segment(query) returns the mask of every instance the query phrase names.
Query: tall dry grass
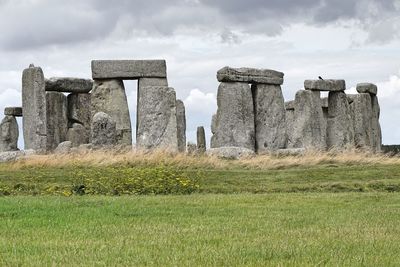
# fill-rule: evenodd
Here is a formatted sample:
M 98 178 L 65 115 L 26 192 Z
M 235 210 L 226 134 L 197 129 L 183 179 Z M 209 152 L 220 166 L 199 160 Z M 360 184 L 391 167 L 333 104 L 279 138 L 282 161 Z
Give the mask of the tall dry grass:
M 371 165 L 378 164 L 385 165 L 400 164 L 400 157 L 356 151 L 336 152 L 328 152 L 308 151 L 301 155 L 293 156 L 279 156 L 272 154 L 262 155 L 234 160 L 221 159 L 214 156 L 193 156 L 180 153 L 172 153 L 164 151 L 155 151 L 151 152 L 127 150 L 102 150 L 98 151 L 82 151 L 70 154 L 33 155 L 8 164 L 7 168 L 18 170 L 18 169 L 30 167 L 61 167 L 78 166 L 82 167 L 86 166 L 90 167 L 121 166 L 150 166 L 161 165 L 192 169 L 234 169 L 238 168 L 245 169 L 278 169 L 294 167 L 309 167 L 327 164 L 350 165 L 359 165 L 366 164 Z

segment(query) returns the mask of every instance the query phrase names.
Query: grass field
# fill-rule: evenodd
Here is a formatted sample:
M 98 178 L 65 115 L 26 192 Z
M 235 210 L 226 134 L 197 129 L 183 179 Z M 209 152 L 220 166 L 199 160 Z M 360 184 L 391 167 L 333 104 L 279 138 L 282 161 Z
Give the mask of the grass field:
M 79 159 L 65 156 L 40 156 L 14 163 L 0 165 L 0 188 L 9 188 L 11 195 L 0 197 L 0 266 L 399 266 L 400 259 L 400 159 L 393 157 L 354 154 L 346 155 L 305 155 L 301 157 L 280 157 L 268 156 L 232 161 L 203 157 L 167 156 L 163 154 L 143 155 L 127 153 L 114 156 L 99 154 L 79 155 Z M 177 170 L 190 177 L 198 175 L 199 190 L 189 195 L 105 196 L 101 195 L 65 196 L 62 192 L 70 190 L 74 182 L 77 171 L 89 177 L 98 173 L 107 178 L 112 179 L 116 169 L 156 168 L 160 165 Z

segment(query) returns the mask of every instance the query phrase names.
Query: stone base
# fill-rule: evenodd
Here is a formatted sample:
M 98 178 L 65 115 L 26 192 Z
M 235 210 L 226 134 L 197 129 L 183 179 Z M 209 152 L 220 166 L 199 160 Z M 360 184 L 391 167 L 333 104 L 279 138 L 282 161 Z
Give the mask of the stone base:
M 248 157 L 255 156 L 255 152 L 249 149 L 240 147 L 221 147 L 219 148 L 212 148 L 208 150 L 207 150 L 206 154 L 210 156 L 215 156 L 226 159 L 239 159 L 244 157 Z

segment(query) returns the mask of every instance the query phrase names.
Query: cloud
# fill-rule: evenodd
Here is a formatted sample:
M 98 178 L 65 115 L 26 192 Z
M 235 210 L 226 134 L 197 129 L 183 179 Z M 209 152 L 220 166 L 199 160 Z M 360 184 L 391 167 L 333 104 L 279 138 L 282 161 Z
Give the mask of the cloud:
M 217 104 L 216 97 L 214 93 L 204 93 L 198 89 L 192 89 L 189 94 L 189 95 L 184 101 L 186 108 L 187 112 L 200 113 L 206 115 L 212 115 L 216 110 Z

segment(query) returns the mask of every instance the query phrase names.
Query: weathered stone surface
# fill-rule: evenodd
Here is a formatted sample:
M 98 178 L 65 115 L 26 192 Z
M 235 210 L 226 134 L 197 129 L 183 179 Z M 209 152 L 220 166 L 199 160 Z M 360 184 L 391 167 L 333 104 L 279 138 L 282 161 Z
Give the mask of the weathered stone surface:
M 326 128 L 324 128 L 324 121 L 320 95 L 319 91 L 300 90 L 296 93 L 295 106 L 295 122 L 293 126 L 293 148 L 302 148 L 320 150 L 326 150 Z
M 45 82 L 45 87 L 46 91 L 66 92 L 77 93 L 87 93 L 91 91 L 93 86 L 93 81 L 89 79 L 76 78 L 66 77 L 52 77 L 54 78 L 46 79 Z
M 372 143 L 373 151 L 377 152 L 381 152 L 382 148 L 382 133 L 380 124 L 379 120 L 380 116 L 380 107 L 378 99 L 379 98 L 375 95 L 371 95 L 372 109 Z
M 329 101 L 328 97 L 325 97 L 321 98 L 321 104 L 322 108 L 328 108 L 329 106 Z
M 10 162 L 13 161 L 17 160 L 25 155 L 24 152 L 25 151 L 13 151 L 1 152 L 0 150 L 0 163 Z
M 45 151 L 47 147 L 47 138 L 46 109 L 46 101 L 45 82 L 42 68 L 31 66 L 23 71 L 22 82 L 22 106 L 24 114 L 23 119 L 23 127 L 24 145 L 25 149 L 32 149 L 38 151 Z
M 91 93 L 91 111 L 92 117 L 99 112 L 103 112 L 109 115 L 116 122 L 117 136 L 117 144 L 122 145 L 132 145 L 132 132 L 130 116 L 127 99 L 123 82 L 120 80 L 113 80 L 95 80 L 94 83 L 93 89 Z
M 346 90 L 346 87 L 345 80 L 335 80 L 329 79 L 331 80 L 307 80 L 304 82 L 304 86 L 306 90 L 323 91 L 342 91 Z
M 138 81 L 138 88 L 142 87 L 155 86 L 164 86 L 168 87 L 168 83 L 167 78 L 140 78 Z
M 253 150 L 241 147 L 221 147 L 217 148 L 212 148 L 206 151 L 207 155 L 212 156 L 216 156 L 221 158 L 230 159 L 238 159 L 246 157 L 250 157 L 255 155 L 255 153 Z
M 256 84 L 260 83 L 263 84 L 272 84 L 279 85 L 283 84 L 283 79 L 284 75 L 282 72 L 266 69 L 242 68 L 238 68 L 224 67 L 217 72 L 217 77 L 218 81 L 223 82 L 242 82 Z
M 66 139 L 68 129 L 67 106 L 67 97 L 63 93 L 57 92 L 46 92 L 46 108 L 47 116 L 46 114 L 47 142 L 47 150 L 50 151 L 54 150 L 60 143 L 65 141 Z
M 302 148 L 293 148 L 291 149 L 280 149 L 274 152 L 274 155 L 279 157 L 296 156 L 301 156 L 305 154 L 306 153 L 306 149 Z
M 211 133 L 214 134 L 216 133 L 218 127 L 217 124 L 217 114 L 213 114 L 212 116 L 211 125 Z
M 117 134 L 116 123 L 112 117 L 107 114 L 103 112 L 99 112 L 94 115 L 92 121 L 91 134 L 92 146 L 98 147 L 113 146 L 117 144 Z
M 294 134 L 293 129 L 295 117 L 295 113 L 294 109 L 288 109 L 287 108 L 285 117 L 286 125 L 286 147 L 293 147 L 293 140 Z
M 351 114 L 347 97 L 344 92 L 330 92 L 329 95 L 328 122 L 327 125 L 327 147 L 330 149 L 334 149 L 339 150 L 352 148 L 354 145 L 354 128 Z
M 13 116 L 7 116 L 1 121 L 0 126 L 0 152 L 14 151 L 18 150 L 17 143 L 18 143 L 19 131 L 17 122 L 15 117 Z
M 4 115 L 8 116 L 21 117 L 22 117 L 22 107 L 6 107 L 4 110 Z
M 356 98 L 357 98 L 358 94 L 347 94 L 346 97 L 347 95 L 347 99 L 349 104 L 353 103 Z
M 181 152 L 185 152 L 186 148 L 186 122 L 185 107 L 183 101 L 177 99 L 176 104 L 176 110 L 177 126 L 178 146 L 178 151 Z
M 356 148 L 371 150 L 373 142 L 372 125 L 372 104 L 371 95 L 366 93 L 362 93 L 357 96 L 351 106 L 353 121 L 355 136 L 354 134 Z
M 91 121 L 91 96 L 92 95 L 88 94 L 73 93 L 68 95 L 67 99 L 68 105 L 68 112 L 69 128 L 73 127 L 73 124 L 76 123 L 83 125 L 86 130 L 85 136 L 90 137 Z
M 289 102 L 285 102 L 285 109 L 288 110 L 294 110 L 295 108 L 295 102 L 293 101 L 287 101 Z
M 67 154 L 71 152 L 72 146 L 72 142 L 70 141 L 65 141 L 61 143 L 60 143 L 54 151 L 55 154 Z
M 78 123 L 74 123 L 71 128 L 68 129 L 67 136 L 66 140 L 71 141 L 73 147 L 77 147 L 83 144 L 88 144 L 89 142 L 90 136 L 90 132 L 87 132 L 87 130 L 83 125 Z
M 198 152 L 203 153 L 206 151 L 206 140 L 205 131 L 203 126 L 199 126 L 201 127 L 197 127 L 197 148 Z
M 255 151 L 255 134 L 254 113 L 254 109 L 252 93 L 249 85 L 245 83 L 228 83 L 224 82 L 220 84 L 218 91 L 217 100 L 218 108 L 214 127 L 216 128 L 211 140 L 211 148 L 226 147 L 242 147 Z
M 139 91 L 137 112 L 138 116 L 137 123 L 137 147 L 143 149 L 166 149 L 174 151 L 178 151 L 178 136 L 177 125 L 176 102 L 176 95 L 173 88 L 161 86 L 150 86 L 148 87 L 141 87 Z
M 356 89 L 358 93 L 368 93 L 373 95 L 377 95 L 377 86 L 375 84 L 369 83 L 358 83 Z
M 167 78 L 166 69 L 166 64 L 165 60 L 92 60 L 92 79 L 128 79 L 151 78 Z
M 284 100 L 281 88 L 279 85 L 256 84 L 252 85 L 252 89 L 254 105 L 255 123 L 255 142 L 256 152 L 263 153 L 285 148 L 286 146 L 286 123 L 285 119 L 286 115 Z

